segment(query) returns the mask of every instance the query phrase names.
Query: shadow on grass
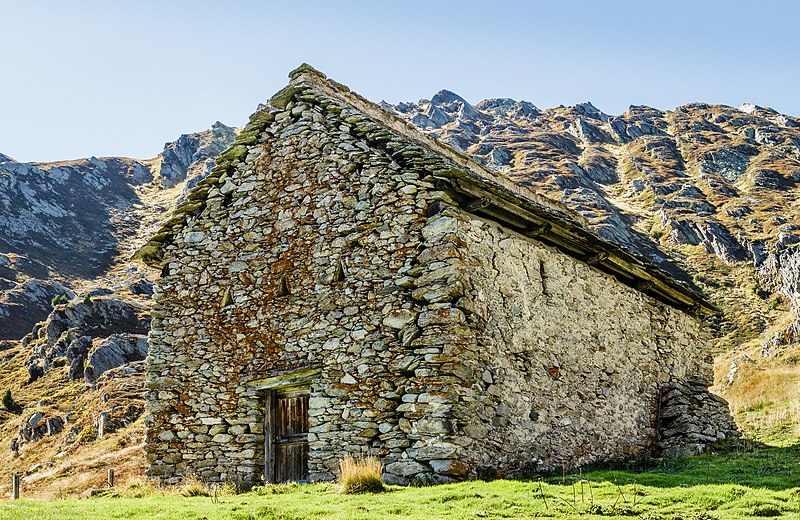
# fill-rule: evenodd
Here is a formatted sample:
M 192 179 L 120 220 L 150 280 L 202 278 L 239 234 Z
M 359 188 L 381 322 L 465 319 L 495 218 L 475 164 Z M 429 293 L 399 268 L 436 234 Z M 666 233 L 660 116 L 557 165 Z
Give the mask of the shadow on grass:
M 750 443 L 747 450 L 730 449 L 723 452 L 684 458 L 643 460 L 614 465 L 596 466 L 584 468 L 582 474 L 584 478 L 594 481 L 609 481 L 621 484 L 628 484 L 634 481 L 641 485 L 656 487 L 683 487 L 714 484 L 737 484 L 742 486 L 764 488 L 776 491 L 800 487 L 800 444 L 786 447 L 777 447 Z M 553 484 L 575 481 L 579 476 L 574 472 L 564 475 L 547 477 L 547 481 Z

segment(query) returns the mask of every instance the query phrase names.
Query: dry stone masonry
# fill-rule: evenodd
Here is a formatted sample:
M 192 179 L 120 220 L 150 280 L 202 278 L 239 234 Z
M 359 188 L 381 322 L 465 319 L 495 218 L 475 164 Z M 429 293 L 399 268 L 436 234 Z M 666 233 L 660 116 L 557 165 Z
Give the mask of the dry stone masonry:
M 519 476 L 539 471 L 637 455 L 657 447 L 659 420 L 684 420 L 680 433 L 669 422 L 669 447 L 710 443 L 735 434 L 729 420 L 702 424 L 703 436 L 684 440 L 701 413 L 729 419 L 725 401 L 703 397 L 712 378 L 703 325 L 695 315 L 709 310 L 708 304 L 690 290 L 630 254 L 610 246 L 585 229 L 577 215 L 489 171 L 305 65 L 291 74 L 291 84 L 254 115 L 207 179 L 201 181 L 162 229 L 139 253 L 140 259 L 163 270 L 155 290 L 148 360 L 146 448 L 150 477 L 171 484 L 190 474 L 214 481 L 231 479 L 246 485 L 279 478 L 294 463 L 312 480 L 335 479 L 339 460 L 348 454 L 380 456 L 387 481 L 406 484 L 415 480 L 441 482 L 490 475 Z M 300 441 L 281 429 L 279 395 L 290 401 L 305 395 L 307 404 L 293 410 L 300 422 L 286 422 L 304 432 Z M 705 405 L 681 408 L 674 387 L 687 399 L 699 394 Z M 658 406 L 665 391 L 670 404 Z

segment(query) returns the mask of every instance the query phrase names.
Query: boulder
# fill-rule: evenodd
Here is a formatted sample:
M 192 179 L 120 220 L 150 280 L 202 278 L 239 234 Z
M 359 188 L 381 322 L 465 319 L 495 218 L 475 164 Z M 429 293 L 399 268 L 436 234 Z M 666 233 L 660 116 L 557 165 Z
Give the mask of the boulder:
M 86 359 L 86 366 L 84 370 L 84 380 L 89 385 L 94 385 L 99 377 L 107 371 L 135 361 L 142 361 L 146 358 L 148 350 L 147 336 L 131 334 L 114 334 L 93 346 Z
M 23 345 L 33 347 L 27 361 L 30 382 L 34 381 L 56 366 L 69 365 L 69 377 L 74 380 L 86 376 L 88 354 L 93 342 L 116 335 L 121 338 L 132 337 L 143 338 L 149 331 L 149 319 L 147 307 L 141 303 L 123 299 L 117 296 L 104 296 L 80 301 L 74 301 L 53 310 L 46 321 L 36 326 L 33 332 L 24 338 Z M 90 384 L 105 370 L 118 366 L 115 356 L 105 359 L 111 352 L 104 348 L 99 355 L 97 368 L 103 367 L 99 372 L 89 371 Z M 123 358 L 136 360 L 145 358 L 136 353 L 141 349 L 133 349 L 126 347 L 120 351 Z M 110 344 L 126 344 L 126 340 L 113 339 Z
M 62 431 L 65 423 L 64 417 L 56 416 L 47 416 L 44 412 L 36 411 L 20 426 L 17 437 L 12 444 L 12 452 L 16 452 L 22 443 L 35 441 L 47 435 L 56 435 Z

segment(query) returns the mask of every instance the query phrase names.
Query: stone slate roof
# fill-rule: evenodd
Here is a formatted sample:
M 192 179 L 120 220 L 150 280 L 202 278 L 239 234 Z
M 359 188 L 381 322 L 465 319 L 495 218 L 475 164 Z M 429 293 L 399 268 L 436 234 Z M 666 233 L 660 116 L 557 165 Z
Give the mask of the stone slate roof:
M 703 298 L 694 287 L 670 274 L 650 260 L 609 242 L 590 229 L 583 218 L 561 203 L 540 195 L 484 167 L 466 155 L 423 133 L 411 124 L 353 92 L 347 87 L 330 79 L 306 63 L 289 74 L 291 82 L 269 100 L 271 105 L 255 113 L 231 146 L 217 158 L 217 164 L 206 179 L 200 182 L 155 235 L 133 257 L 159 269 L 164 262 L 164 249 L 185 224 L 188 217 L 202 212 L 209 189 L 219 183 L 246 154 L 248 149 L 274 118 L 270 108 L 283 109 L 293 98 L 313 102 L 321 98 L 340 106 L 342 118 L 354 127 L 354 132 L 412 165 L 429 172 L 439 188 L 448 191 L 463 209 L 498 222 L 525 235 L 556 247 L 565 253 L 613 275 L 622 282 L 675 307 L 696 314 L 709 314 L 718 310 Z M 668 264 L 671 271 L 685 275 L 678 267 Z

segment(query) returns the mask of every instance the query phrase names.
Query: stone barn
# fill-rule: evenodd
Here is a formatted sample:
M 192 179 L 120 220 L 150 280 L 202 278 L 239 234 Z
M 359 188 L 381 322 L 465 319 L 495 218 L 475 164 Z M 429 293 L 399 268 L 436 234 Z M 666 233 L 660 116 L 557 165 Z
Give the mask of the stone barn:
M 706 392 L 713 376 L 705 329 L 698 316 L 713 310 L 701 297 L 645 261 L 599 238 L 575 213 L 487 169 L 305 65 L 290 74 L 290 83 L 257 112 L 216 166 L 137 256 L 162 271 L 154 296 L 147 382 L 146 451 L 149 477 L 171 484 L 190 474 L 212 481 L 230 479 L 245 484 L 334 479 L 344 455 L 379 456 L 388 482 L 444 481 L 491 476 L 517 476 L 660 451 L 671 453 L 700 449 L 735 432 L 725 401 Z

